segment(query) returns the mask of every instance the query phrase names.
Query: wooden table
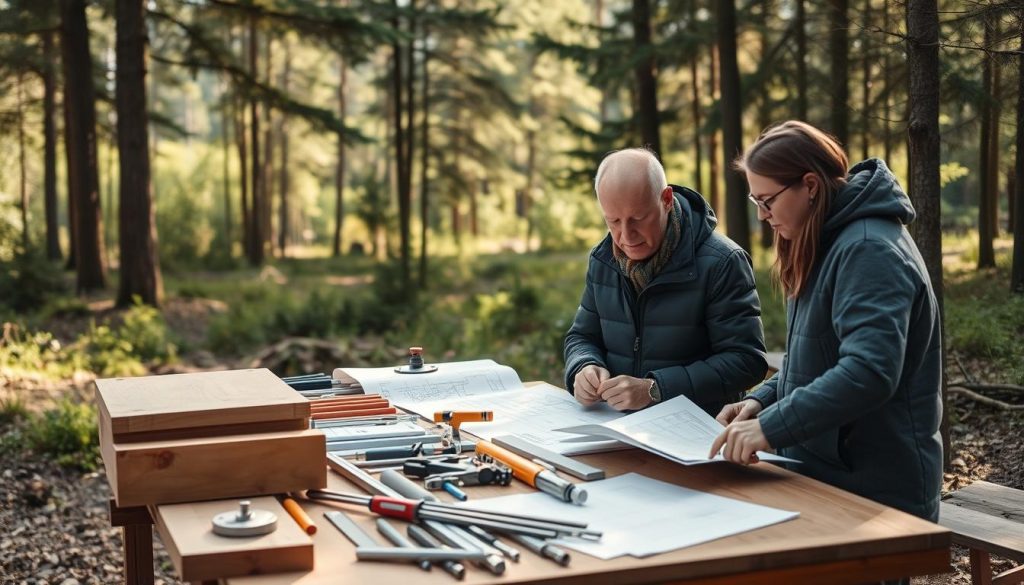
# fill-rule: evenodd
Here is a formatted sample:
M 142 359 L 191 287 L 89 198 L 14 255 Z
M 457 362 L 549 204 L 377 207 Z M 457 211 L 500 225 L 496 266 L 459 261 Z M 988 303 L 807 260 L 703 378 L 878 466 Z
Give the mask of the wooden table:
M 950 533 L 947 529 L 763 462 L 747 468 L 727 463 L 685 467 L 637 449 L 582 457 L 587 463 L 604 468 L 610 477 L 631 471 L 683 486 L 746 501 L 800 512 L 800 518 L 773 526 L 642 559 L 627 557 L 604 561 L 573 551 L 571 565 L 564 568 L 524 550 L 521 563 L 509 563 L 505 575 L 496 577 L 476 567 L 467 567 L 466 583 L 512 583 L 535 582 L 568 584 L 677 582 L 709 584 L 741 583 L 748 584 L 855 584 L 913 575 L 949 572 Z M 330 505 L 304 501 L 304 506 L 320 527 L 314 538 L 315 571 L 231 578 L 220 581 L 230 585 L 254 585 L 387 584 L 407 581 L 425 585 L 454 583 L 454 578 L 436 568 L 428 574 L 413 565 L 356 562 L 353 545 L 322 517 Z M 530 489 L 517 481 L 510 488 L 484 487 L 470 489 L 471 498 L 526 492 Z M 356 507 L 343 506 L 367 531 L 383 542 L 373 527 L 374 516 Z M 157 525 L 165 544 L 198 536 L 194 534 L 165 534 L 159 516 L 166 507 L 156 507 Z M 358 492 L 340 476 L 329 473 L 330 488 Z

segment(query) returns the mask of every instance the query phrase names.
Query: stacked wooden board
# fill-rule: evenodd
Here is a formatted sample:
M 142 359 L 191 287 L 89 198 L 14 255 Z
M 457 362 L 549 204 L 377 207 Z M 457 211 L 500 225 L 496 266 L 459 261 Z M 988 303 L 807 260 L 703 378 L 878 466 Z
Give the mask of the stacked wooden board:
M 325 438 L 320 431 L 309 429 L 310 403 L 267 369 L 242 370 L 97 380 L 101 453 L 117 505 L 123 507 L 254 496 L 321 488 L 326 485 Z

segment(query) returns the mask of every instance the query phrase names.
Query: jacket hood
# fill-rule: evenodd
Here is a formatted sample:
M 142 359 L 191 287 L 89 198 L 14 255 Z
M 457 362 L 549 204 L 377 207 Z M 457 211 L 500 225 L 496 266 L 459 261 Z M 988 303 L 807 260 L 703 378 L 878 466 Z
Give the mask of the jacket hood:
M 713 210 L 707 202 L 699 193 L 688 188 L 670 184 L 676 200 L 680 203 L 681 213 L 681 234 L 679 242 L 668 263 L 668 267 L 694 262 L 695 252 L 700 245 L 711 236 L 718 222 Z M 608 263 L 614 265 L 610 232 L 595 248 L 593 254 Z
M 853 221 L 869 217 L 894 218 L 906 226 L 916 218 L 916 213 L 909 198 L 898 183 L 897 179 L 881 159 L 873 158 L 856 164 L 850 169 L 846 185 L 842 187 L 833 202 L 823 228 L 824 234 L 835 233 Z

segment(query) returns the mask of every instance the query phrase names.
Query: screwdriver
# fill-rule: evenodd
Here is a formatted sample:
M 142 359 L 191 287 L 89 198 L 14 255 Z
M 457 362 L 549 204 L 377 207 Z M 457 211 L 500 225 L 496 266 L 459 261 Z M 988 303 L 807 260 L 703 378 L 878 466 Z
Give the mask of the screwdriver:
M 585 503 L 587 498 L 586 490 L 560 477 L 553 472 L 506 449 L 484 440 L 479 440 L 476 446 L 477 454 L 487 455 L 498 461 L 507 465 L 512 469 L 514 477 L 543 492 L 570 503 L 581 505 Z

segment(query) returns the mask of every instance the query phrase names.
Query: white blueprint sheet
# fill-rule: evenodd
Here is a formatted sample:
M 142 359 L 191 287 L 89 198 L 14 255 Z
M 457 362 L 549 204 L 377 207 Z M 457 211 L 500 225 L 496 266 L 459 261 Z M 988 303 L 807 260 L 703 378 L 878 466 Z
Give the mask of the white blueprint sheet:
M 462 424 L 461 428 L 479 437 L 489 440 L 496 436 L 513 435 L 540 447 L 566 455 L 597 452 L 625 448 L 622 443 L 604 438 L 590 441 L 577 441 L 581 437 L 553 431 L 567 425 L 599 424 L 625 416 L 603 402 L 586 408 L 582 406 L 566 391 L 549 384 L 540 384 L 526 389 L 472 395 L 460 398 L 446 399 L 428 402 L 413 402 L 396 401 L 396 405 L 431 419 L 434 412 L 446 410 L 491 410 L 495 414 L 492 422 L 471 422 Z
M 556 539 L 556 543 L 602 559 L 609 559 L 624 555 L 644 557 L 706 542 L 779 523 L 798 517 L 800 513 L 777 509 L 698 491 L 655 480 L 636 473 L 631 473 L 608 479 L 580 484 L 588 493 L 587 504 L 580 506 L 566 503 L 543 493 L 523 494 L 470 501 L 460 505 L 479 509 L 517 513 L 528 510 L 531 516 L 586 522 L 589 528 L 604 532 L 599 542 L 573 538 Z
M 721 454 L 710 460 L 708 454 L 712 444 L 725 427 L 684 396 L 680 396 L 608 422 L 564 427 L 555 430 L 592 436 L 602 436 L 624 442 L 686 465 L 722 460 Z M 758 452 L 758 458 L 768 461 L 794 461 L 774 454 Z
M 421 374 L 402 374 L 395 371 L 394 367 L 372 368 L 339 368 L 334 370 L 334 379 L 345 379 L 346 375 L 355 379 L 361 384 L 366 394 L 378 394 L 401 406 L 436 400 L 456 398 L 499 391 L 523 389 L 523 385 L 517 374 L 512 368 L 498 364 L 492 360 L 477 360 L 473 361 L 432 364 L 438 366 L 438 371 Z

